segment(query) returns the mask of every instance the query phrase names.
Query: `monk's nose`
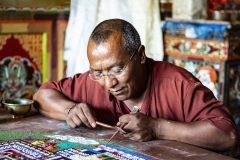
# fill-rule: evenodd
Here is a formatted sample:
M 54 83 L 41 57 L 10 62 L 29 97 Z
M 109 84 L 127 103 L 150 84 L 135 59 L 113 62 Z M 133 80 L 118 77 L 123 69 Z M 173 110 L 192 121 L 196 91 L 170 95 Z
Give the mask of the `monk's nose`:
M 117 83 L 117 79 L 115 78 L 113 78 L 109 76 L 104 76 L 104 85 L 106 88 L 110 88 L 114 87 Z

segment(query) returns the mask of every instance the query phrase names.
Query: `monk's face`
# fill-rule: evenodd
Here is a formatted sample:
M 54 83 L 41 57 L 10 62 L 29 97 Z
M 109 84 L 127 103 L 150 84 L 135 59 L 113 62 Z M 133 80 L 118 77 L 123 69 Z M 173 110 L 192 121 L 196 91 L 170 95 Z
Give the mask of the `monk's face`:
M 102 74 L 104 75 L 97 82 L 108 90 L 115 97 L 120 100 L 127 100 L 139 96 L 141 91 L 144 90 L 141 88 L 146 86 L 142 84 L 143 68 L 145 61 L 143 62 L 142 58 L 139 58 L 139 48 L 135 53 L 134 57 L 130 60 L 131 55 L 124 52 L 124 48 L 123 39 L 119 33 L 115 33 L 109 37 L 107 41 L 98 45 L 94 41 L 90 40 L 88 44 L 88 57 L 92 73 Z M 115 77 L 107 76 L 108 73 L 117 73 L 122 67 L 127 66 L 124 70 L 120 75 Z

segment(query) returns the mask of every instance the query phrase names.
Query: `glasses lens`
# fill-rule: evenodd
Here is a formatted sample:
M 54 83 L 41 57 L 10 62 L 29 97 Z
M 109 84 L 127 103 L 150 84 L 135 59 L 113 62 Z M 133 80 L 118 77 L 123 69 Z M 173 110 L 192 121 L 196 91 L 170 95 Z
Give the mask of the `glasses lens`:
M 116 68 L 114 69 L 109 71 L 107 75 L 105 75 L 101 73 L 95 73 L 91 71 L 90 72 L 88 75 L 91 80 L 95 81 L 99 81 L 105 79 L 102 77 L 107 76 L 108 76 L 112 78 L 117 78 L 121 77 L 124 71 L 122 68 Z
M 122 68 L 115 68 L 111 69 L 108 73 L 108 75 L 114 75 L 112 76 L 120 75 L 121 75 L 121 74 L 123 70 Z

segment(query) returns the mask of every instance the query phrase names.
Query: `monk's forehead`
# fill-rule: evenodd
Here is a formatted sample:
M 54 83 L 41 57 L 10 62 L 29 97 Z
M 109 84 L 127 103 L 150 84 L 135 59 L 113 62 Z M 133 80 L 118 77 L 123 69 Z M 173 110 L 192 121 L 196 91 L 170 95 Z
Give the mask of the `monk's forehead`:
M 104 56 L 110 56 L 107 54 L 116 54 L 116 52 L 124 52 L 124 42 L 121 34 L 112 34 L 107 40 L 99 44 L 97 44 L 92 40 L 89 41 L 88 48 L 87 52 L 89 57 Z

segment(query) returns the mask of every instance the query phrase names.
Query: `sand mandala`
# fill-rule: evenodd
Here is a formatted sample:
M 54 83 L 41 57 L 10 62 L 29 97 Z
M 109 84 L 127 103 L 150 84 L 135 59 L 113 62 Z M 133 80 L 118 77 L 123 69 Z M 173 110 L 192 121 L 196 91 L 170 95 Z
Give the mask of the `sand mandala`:
M 141 156 L 130 151 L 118 148 L 112 145 L 106 145 L 105 141 L 78 136 L 64 135 L 56 135 L 47 133 L 25 132 L 16 132 L 0 131 L 0 160 L 17 160 L 15 159 L 24 160 L 32 159 L 43 160 L 79 160 L 115 160 L 121 159 L 122 160 L 147 160 L 147 158 Z

